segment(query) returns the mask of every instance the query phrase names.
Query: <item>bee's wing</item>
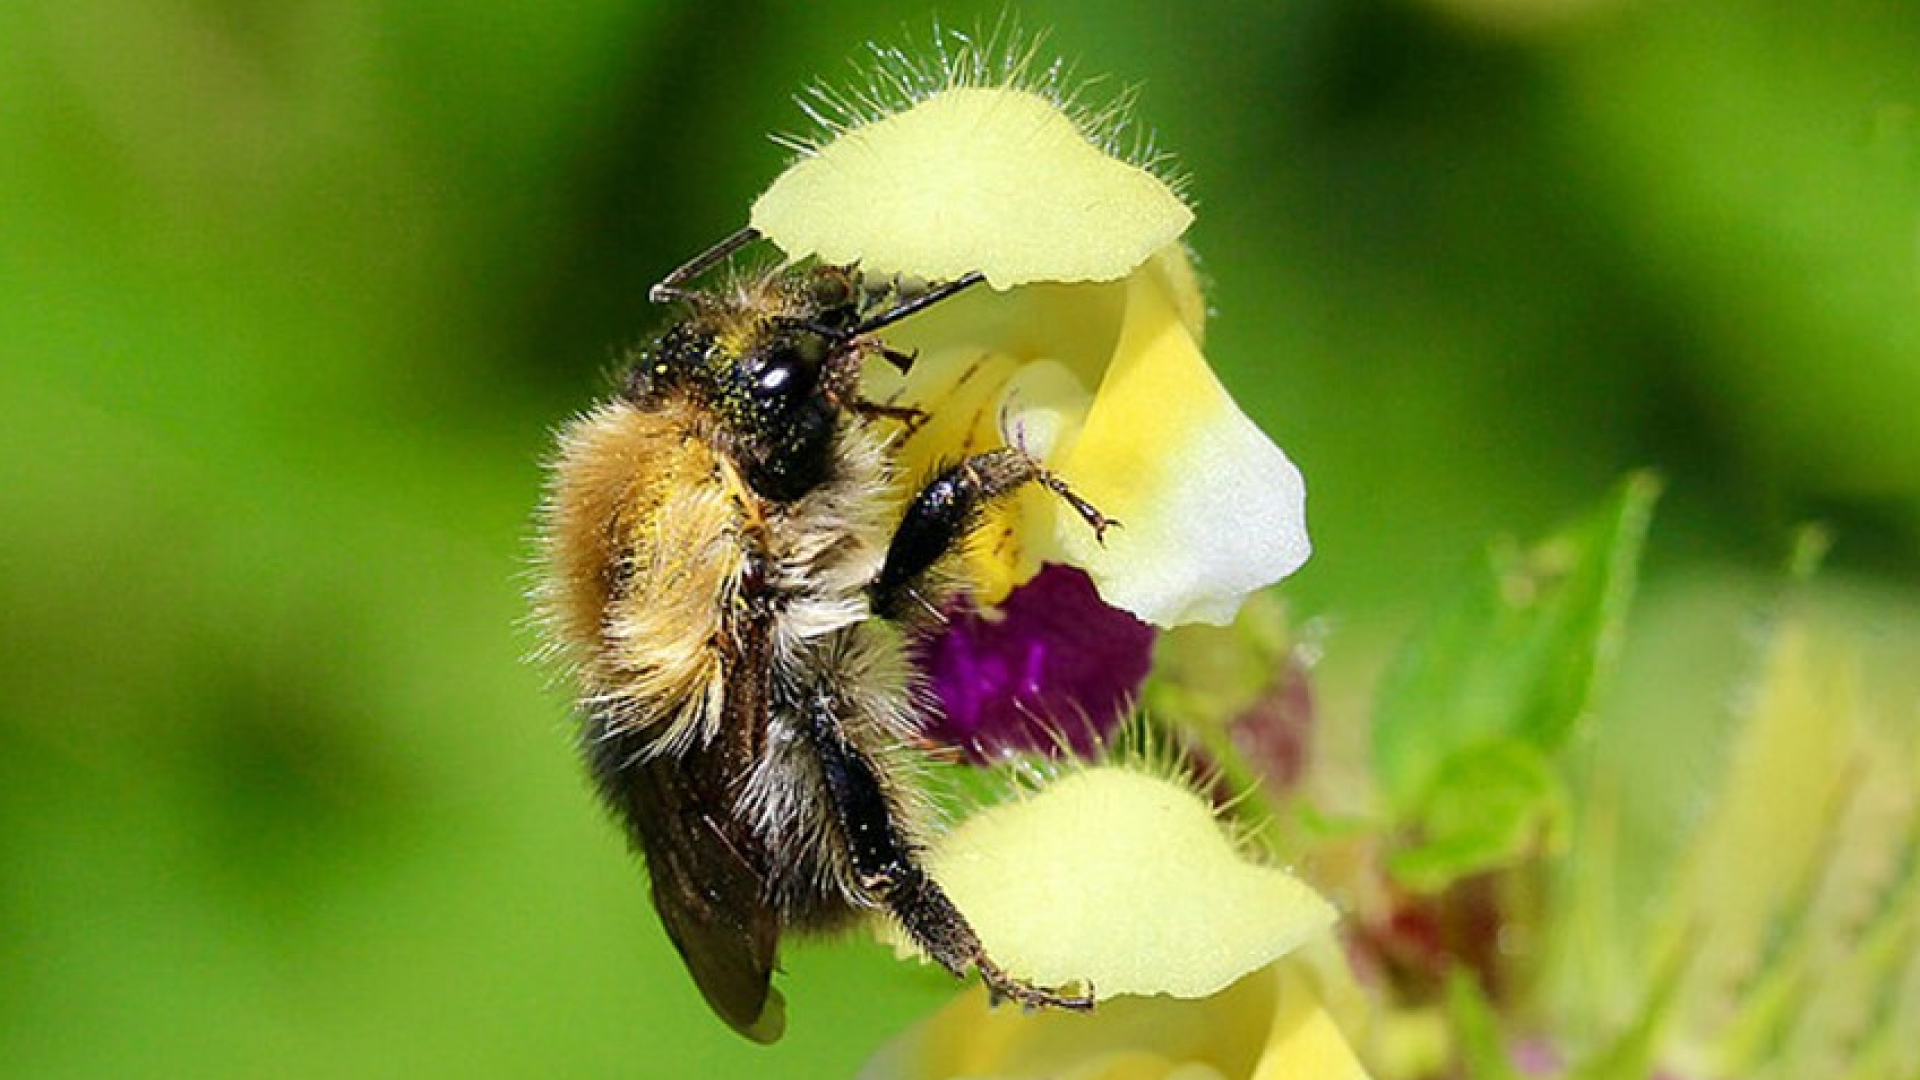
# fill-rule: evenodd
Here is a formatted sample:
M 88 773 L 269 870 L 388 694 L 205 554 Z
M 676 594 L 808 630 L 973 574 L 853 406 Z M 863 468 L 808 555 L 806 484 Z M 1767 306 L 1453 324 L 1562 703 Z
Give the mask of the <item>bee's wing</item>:
M 784 1001 L 770 983 L 782 924 L 767 891 L 767 852 L 736 808 L 737 791 L 764 747 L 769 692 L 764 657 L 749 647 L 735 656 L 717 736 L 669 752 L 645 753 L 642 733 L 609 728 L 599 717 L 590 719 L 588 745 L 592 771 L 605 799 L 616 810 L 648 865 L 655 905 L 671 938 L 712 1010 L 743 1036 L 765 1044 L 777 1040 L 785 1029 Z M 740 636 L 764 649 L 764 626 L 742 626 Z
M 702 806 L 730 789 L 728 775 L 713 775 L 704 750 L 651 760 L 638 770 L 642 775 L 629 781 L 642 790 L 631 802 L 637 818 L 631 823 L 644 845 L 655 904 L 667 931 L 712 1010 L 737 1031 L 756 1042 L 771 1043 L 782 1035 L 785 1021 L 783 997 L 770 984 L 781 926 L 766 895 L 765 873 L 748 853 L 754 850 L 738 819 L 723 807 Z

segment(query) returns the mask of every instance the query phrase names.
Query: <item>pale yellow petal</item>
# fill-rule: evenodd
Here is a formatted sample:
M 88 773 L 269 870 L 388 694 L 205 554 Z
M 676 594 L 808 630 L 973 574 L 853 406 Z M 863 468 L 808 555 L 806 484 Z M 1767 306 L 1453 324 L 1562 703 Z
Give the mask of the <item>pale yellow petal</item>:
M 1101 151 L 1053 101 L 1017 87 L 961 87 L 944 90 L 892 116 L 851 128 L 794 164 L 754 203 L 750 223 L 794 260 L 814 256 L 831 263 L 859 263 L 869 270 L 950 280 L 977 269 L 996 290 L 1034 282 L 1108 281 L 1124 277 L 1185 232 L 1193 214 L 1159 177 Z
M 1191 1000 L 1163 997 L 1126 997 L 1103 1002 L 1090 1013 L 1047 1011 L 1028 1013 L 1009 1007 L 990 1008 L 981 987 L 973 988 L 881 1050 L 860 1073 L 862 1080 L 930 1080 L 955 1077 L 1248 1077 L 1266 1048 L 1277 1009 L 1278 977 L 1272 969 L 1264 969 L 1239 980 L 1213 997 Z
M 1282 964 L 1279 974 L 1281 982 L 1278 1013 L 1258 1068 L 1252 1075 L 1253 1080 L 1367 1080 L 1368 1076 L 1312 980 L 1302 969 Z
M 1286 954 L 1331 927 L 1336 913 L 1316 892 L 1283 870 L 1246 861 L 1234 848 L 1202 798 L 1176 783 L 1122 766 L 1102 766 L 1066 775 L 1037 795 L 980 812 L 939 843 L 930 855 L 930 870 L 974 925 L 990 955 L 1015 974 L 1045 986 L 1090 981 L 1101 1000 L 1124 994 L 1205 997 Z
M 1148 265 L 1147 272 L 1155 276 L 1164 292 L 1173 301 L 1175 308 L 1197 347 L 1203 347 L 1207 308 L 1201 285 L 1190 256 L 1184 244 L 1172 244 L 1158 252 Z

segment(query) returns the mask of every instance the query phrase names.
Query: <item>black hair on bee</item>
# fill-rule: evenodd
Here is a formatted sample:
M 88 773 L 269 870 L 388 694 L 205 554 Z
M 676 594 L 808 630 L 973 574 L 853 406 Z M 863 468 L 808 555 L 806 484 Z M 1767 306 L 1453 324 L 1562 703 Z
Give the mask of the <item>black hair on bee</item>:
M 935 474 L 902 504 L 880 417 L 913 422 L 919 414 L 866 401 L 857 392 L 861 366 L 876 355 L 905 369 L 913 359 L 884 347 L 875 332 L 980 282 L 977 273 L 925 289 L 869 281 L 855 268 L 811 264 L 769 272 L 711 292 L 688 284 L 758 237 L 744 229 L 670 275 L 650 295 L 680 306 L 681 316 L 635 357 L 619 392 L 570 423 L 561 434 L 544 510 L 541 606 L 550 637 L 579 682 L 583 751 L 595 785 L 645 860 L 659 917 L 711 1008 L 743 1036 L 770 1043 L 784 1031 L 783 999 L 770 983 L 783 930 L 831 930 L 870 908 L 887 910 L 926 953 L 958 977 L 977 969 L 992 994 L 1031 1007 L 1091 1008 L 1091 996 L 1032 986 L 1011 976 L 988 956 L 967 920 L 923 867 L 910 756 L 927 707 L 910 671 L 901 624 L 938 604 L 952 584 L 938 570 L 989 505 L 1031 482 L 1050 487 L 1099 531 L 1112 524 L 1023 451 L 1008 446 L 965 458 Z

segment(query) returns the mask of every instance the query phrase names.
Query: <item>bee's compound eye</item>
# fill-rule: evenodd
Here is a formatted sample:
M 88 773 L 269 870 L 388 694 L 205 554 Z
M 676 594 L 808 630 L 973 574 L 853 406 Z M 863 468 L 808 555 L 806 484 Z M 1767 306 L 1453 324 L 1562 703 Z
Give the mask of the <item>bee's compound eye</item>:
M 803 346 L 777 349 L 767 355 L 749 373 L 751 390 L 755 399 L 770 407 L 784 409 L 811 392 L 819 361 L 809 359 Z
M 783 396 L 794 383 L 798 376 L 797 365 L 790 363 L 772 362 L 762 369 L 755 384 L 756 391 L 760 396 L 769 398 Z

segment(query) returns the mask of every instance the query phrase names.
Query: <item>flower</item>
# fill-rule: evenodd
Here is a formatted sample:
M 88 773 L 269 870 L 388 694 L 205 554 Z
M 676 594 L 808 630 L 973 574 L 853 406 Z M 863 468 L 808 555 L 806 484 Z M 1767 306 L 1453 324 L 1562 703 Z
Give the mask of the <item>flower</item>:
M 1071 115 L 1056 96 L 1007 82 L 977 86 L 960 67 L 899 83 L 938 86 L 892 111 L 839 126 L 775 180 L 753 207 L 751 225 L 792 257 L 858 264 L 870 275 L 949 280 L 978 271 L 989 285 L 946 301 L 887 331 L 888 345 L 917 359 L 904 376 L 876 364 L 864 392 L 875 400 L 921 410 L 925 424 L 896 431 L 896 460 L 904 477 L 921 478 L 964 456 L 1006 446 L 1022 448 L 1119 527 L 1099 534 L 1057 494 L 1034 486 L 992 508 L 963 561 L 969 597 L 922 651 L 953 742 L 980 758 L 1008 749 L 1090 747 L 1138 697 L 1152 651 L 1152 627 L 1228 622 L 1246 596 L 1296 570 L 1309 555 L 1303 481 L 1292 463 L 1235 405 L 1200 352 L 1206 311 L 1181 237 L 1193 215 L 1166 181 L 1100 145 L 1096 125 Z M 1038 617 L 1077 580 L 1047 570 L 1067 566 L 1087 576 L 1097 597 L 1074 596 L 1076 619 Z
M 1336 915 L 1330 905 L 1291 873 L 1244 859 L 1201 796 L 1140 766 L 1106 765 L 1071 770 L 1032 796 L 988 809 L 970 818 L 929 852 L 929 868 L 973 923 L 988 951 L 1012 972 L 1041 984 L 1091 983 L 1100 1004 L 1090 1016 L 989 1011 L 983 993 L 971 992 L 882 1052 L 866 1070 L 869 1077 L 1010 1076 L 1224 1076 L 1363 1077 L 1342 1028 L 1355 1020 L 1357 996 L 1330 933 Z
M 1231 622 L 1245 598 L 1297 569 L 1309 555 L 1302 479 L 1290 461 L 1237 407 L 1202 355 L 1206 307 L 1182 238 L 1193 213 L 1163 178 L 1113 152 L 1113 130 L 1011 69 L 992 73 L 976 52 L 931 72 L 889 73 L 875 84 L 903 88 L 906 101 L 861 101 L 754 203 L 750 225 L 791 258 L 859 265 L 870 281 L 982 278 L 985 282 L 886 329 L 887 347 L 914 360 L 903 374 L 875 364 L 861 392 L 924 419 L 896 426 L 891 454 L 907 483 L 973 454 L 1018 447 L 1074 495 L 1033 484 L 991 508 L 957 569 L 968 587 L 914 652 L 944 714 L 927 734 L 987 759 L 1006 749 L 1067 748 L 1089 754 L 1138 699 L 1159 629 Z M 1102 1003 L 1093 1016 L 988 1014 L 979 992 L 962 999 L 874 1061 L 872 1075 L 1210 1075 L 1362 1076 L 1334 1016 L 1355 999 L 1332 936 L 1333 908 L 1290 873 L 1244 859 L 1200 795 L 1145 768 L 1109 765 L 1067 771 L 1035 795 L 977 813 L 927 851 L 927 866 L 1003 968 L 1038 985 L 1087 985 Z M 1085 504 L 1121 527 L 1090 529 Z

